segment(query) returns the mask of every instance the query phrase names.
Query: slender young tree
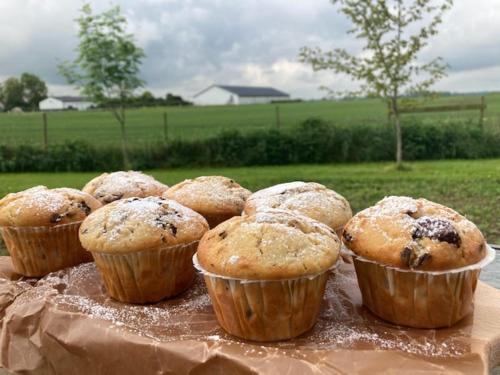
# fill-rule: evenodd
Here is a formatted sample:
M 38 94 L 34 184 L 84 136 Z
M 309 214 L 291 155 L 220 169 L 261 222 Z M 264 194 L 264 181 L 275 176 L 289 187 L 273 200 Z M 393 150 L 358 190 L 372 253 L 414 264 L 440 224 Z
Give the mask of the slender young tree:
M 124 167 L 129 168 L 127 144 L 125 107 L 127 99 L 133 96 L 134 91 L 145 83 L 139 78 L 140 66 L 145 55 L 142 49 L 135 44 L 133 36 L 126 32 L 127 20 L 122 16 L 120 8 L 116 6 L 100 14 L 93 14 L 90 4 L 86 4 L 82 7 L 80 17 L 76 19 L 79 27 L 79 42 L 76 59 L 72 62 L 65 62 L 59 65 L 59 71 L 67 80 L 71 84 L 75 84 L 83 94 L 92 99 L 95 103 L 105 106 L 110 109 L 120 126 Z
M 314 70 L 332 70 L 336 73 L 346 74 L 359 83 L 358 94 L 375 96 L 387 101 L 393 115 L 396 137 L 396 161 L 399 168 L 402 164 L 403 156 L 402 136 L 400 116 L 400 101 L 405 92 L 425 91 L 445 75 L 448 67 L 439 56 L 423 64 L 418 60 L 419 54 L 428 43 L 430 38 L 438 33 L 438 27 L 441 23 L 443 14 L 452 6 L 454 0 L 330 0 L 351 22 L 353 26 L 348 32 L 363 41 L 363 51 L 359 54 L 353 54 L 342 48 L 337 48 L 330 51 L 324 51 L 318 47 L 303 47 L 300 52 L 301 61 L 311 64 Z

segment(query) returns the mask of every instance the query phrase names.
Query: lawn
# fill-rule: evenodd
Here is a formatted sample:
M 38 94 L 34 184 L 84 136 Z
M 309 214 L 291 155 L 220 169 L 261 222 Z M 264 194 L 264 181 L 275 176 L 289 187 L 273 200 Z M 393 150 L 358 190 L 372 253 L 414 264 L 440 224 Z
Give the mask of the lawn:
M 235 130 L 248 131 L 276 127 L 276 104 L 263 105 L 225 106 L 150 108 L 132 109 L 127 111 L 128 131 L 130 142 L 137 145 L 142 145 L 163 140 L 164 136 L 163 123 L 163 112 L 168 111 L 168 133 L 170 138 L 198 139 L 212 135 L 223 130 Z M 342 101 L 321 101 L 280 104 L 280 124 L 283 129 L 291 128 L 309 117 L 318 117 L 343 124 L 364 122 L 376 126 L 387 123 L 386 105 L 381 101 L 376 99 Z M 110 145 L 119 143 L 119 130 L 116 121 L 109 112 L 102 110 L 82 111 L 48 112 L 48 135 L 49 143 L 60 143 L 66 140 L 83 140 L 98 145 Z M 0 144 L 8 144 L 43 143 L 42 123 L 42 114 L 34 112 L 17 114 L 9 113 L 0 113 Z M 450 113 L 427 113 L 414 116 L 425 121 L 433 121 L 437 119 L 478 121 L 478 111 Z M 486 126 L 500 128 L 500 94 L 487 94 Z M 432 104 L 455 103 L 472 100 L 478 102 L 480 97 L 455 96 L 436 100 Z
M 495 160 L 414 162 L 410 164 L 411 171 L 395 171 L 391 163 L 346 164 L 336 165 L 303 165 L 267 167 L 153 170 L 147 172 L 163 182 L 171 185 L 184 179 L 204 175 L 222 174 L 231 177 L 246 187 L 254 191 L 261 188 L 282 182 L 295 180 L 316 181 L 324 184 L 345 196 L 350 202 L 354 211 L 358 211 L 372 204 L 387 195 L 404 195 L 427 198 L 449 206 L 465 215 L 479 226 L 491 243 L 500 243 L 500 227 L 498 217 L 500 210 L 500 159 Z M 33 173 L 11 174 L 2 173 L 0 177 L 0 196 L 39 184 L 55 187 L 62 186 L 80 188 L 97 173 Z

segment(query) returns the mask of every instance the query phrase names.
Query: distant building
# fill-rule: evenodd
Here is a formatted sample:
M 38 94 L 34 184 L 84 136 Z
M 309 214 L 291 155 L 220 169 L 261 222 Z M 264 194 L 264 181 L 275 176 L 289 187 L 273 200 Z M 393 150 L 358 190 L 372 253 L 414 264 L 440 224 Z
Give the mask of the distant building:
M 205 89 L 194 95 L 194 103 L 197 105 L 207 105 L 248 104 L 256 104 L 269 103 L 273 101 L 287 100 L 291 98 L 288 94 L 270 87 L 231 86 L 227 85 L 213 85 Z
M 39 109 L 42 111 L 63 110 L 68 109 L 85 110 L 96 105 L 89 100 L 89 99 L 84 97 L 66 96 L 52 96 L 54 97 L 49 97 L 43 100 L 39 103 Z

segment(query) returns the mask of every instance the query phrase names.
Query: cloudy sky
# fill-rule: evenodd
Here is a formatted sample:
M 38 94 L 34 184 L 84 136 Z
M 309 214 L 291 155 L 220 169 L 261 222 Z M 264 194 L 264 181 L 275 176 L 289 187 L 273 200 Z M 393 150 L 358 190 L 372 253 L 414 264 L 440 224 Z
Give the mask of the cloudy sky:
M 123 0 L 115 1 L 91 0 L 92 8 L 101 11 L 113 4 L 119 4 L 129 21 L 130 30 L 135 34 L 138 44 L 144 48 L 147 55 L 141 74 L 149 89 L 159 96 L 169 91 L 189 96 L 213 83 L 272 86 L 290 92 L 294 97 L 315 98 L 325 95 L 317 87 L 324 85 L 340 90 L 353 89 L 352 83 L 344 77 L 337 77 L 330 73 L 313 73 L 311 68 L 298 62 L 298 51 L 303 45 L 327 47 L 338 46 L 356 49 L 359 43 L 345 32 L 350 26 L 327 0 Z M 57 73 L 57 62 L 73 58 L 77 42 L 75 35 L 77 31 L 74 20 L 83 4 L 83 0 L 0 0 L 0 79 L 27 71 L 40 75 L 48 83 L 51 94 L 70 94 L 74 92 Z M 440 55 L 452 66 L 449 76 L 437 85 L 436 89 L 456 91 L 500 90 L 500 0 L 455 0 L 455 6 L 445 17 L 440 33 L 422 53 L 422 61 Z

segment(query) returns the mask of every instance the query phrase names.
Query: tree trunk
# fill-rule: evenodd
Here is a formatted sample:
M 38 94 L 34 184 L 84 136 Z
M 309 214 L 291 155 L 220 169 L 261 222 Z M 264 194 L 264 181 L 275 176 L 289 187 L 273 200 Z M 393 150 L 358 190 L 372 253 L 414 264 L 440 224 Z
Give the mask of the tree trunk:
M 402 138 L 401 125 L 400 120 L 399 113 L 396 113 L 394 117 L 395 117 L 395 121 L 396 141 L 396 163 L 398 168 L 402 166 L 402 160 L 403 162 L 402 155 Z
M 400 117 L 399 109 L 397 99 L 392 99 L 391 102 L 394 119 L 395 132 L 396 136 L 396 164 L 398 168 L 402 167 L 403 158 L 402 141 L 402 135 Z
M 126 124 L 125 112 L 123 106 L 120 109 L 121 116 L 119 121 L 120 125 L 121 133 L 121 139 L 122 157 L 124 171 L 130 169 L 130 164 L 128 156 L 128 142 L 125 124 Z

